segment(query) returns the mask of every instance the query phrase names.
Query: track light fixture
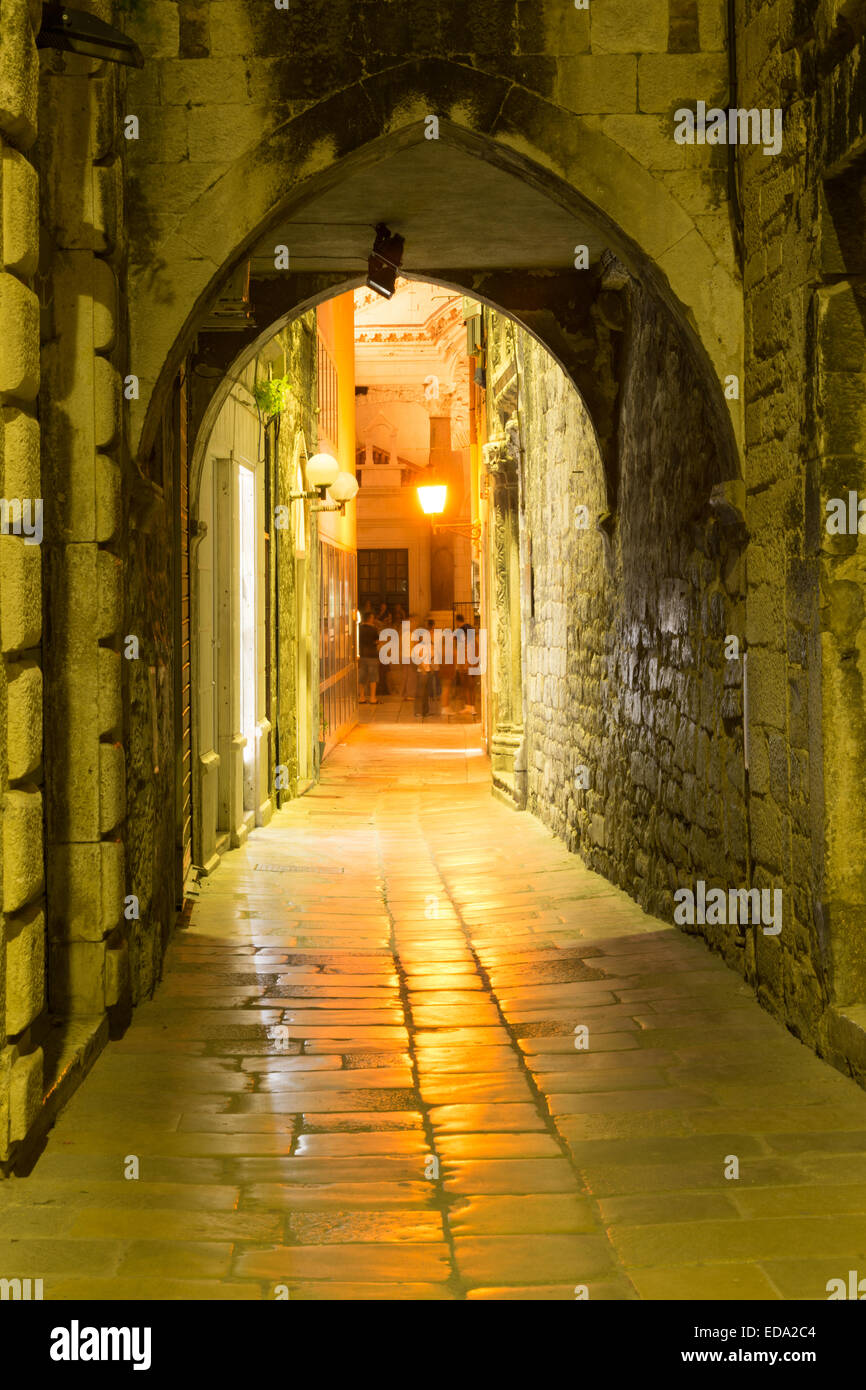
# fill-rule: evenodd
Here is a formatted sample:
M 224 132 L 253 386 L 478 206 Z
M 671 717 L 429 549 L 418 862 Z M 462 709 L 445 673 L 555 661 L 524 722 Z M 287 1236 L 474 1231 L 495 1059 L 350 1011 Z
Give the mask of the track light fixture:
M 390 299 L 394 294 L 397 274 L 402 262 L 404 243 L 404 237 L 391 231 L 385 223 L 378 223 L 375 230 L 376 234 L 373 249 L 368 261 L 367 286 L 385 298 Z
M 119 30 L 90 14 L 58 4 L 45 4 L 42 8 L 42 24 L 36 39 L 36 48 L 52 48 L 106 61 L 140 68 L 144 66 L 144 59 L 137 45 Z

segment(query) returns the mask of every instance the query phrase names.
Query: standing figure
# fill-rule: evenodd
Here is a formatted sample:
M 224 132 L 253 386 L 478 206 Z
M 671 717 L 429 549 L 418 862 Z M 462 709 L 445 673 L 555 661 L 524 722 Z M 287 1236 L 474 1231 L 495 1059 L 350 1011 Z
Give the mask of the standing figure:
M 427 624 L 427 631 L 423 639 L 416 644 L 413 650 L 413 659 L 416 669 L 416 681 L 414 707 L 415 717 L 425 718 L 430 711 L 431 700 L 438 694 L 436 686 L 436 673 L 434 660 L 433 621 L 429 620 Z
M 359 628 L 359 703 L 377 704 L 377 685 L 380 671 L 379 652 L 379 630 L 373 618 L 372 609 L 368 608 L 364 613 L 362 622 Z M 366 693 L 369 689 L 369 701 Z

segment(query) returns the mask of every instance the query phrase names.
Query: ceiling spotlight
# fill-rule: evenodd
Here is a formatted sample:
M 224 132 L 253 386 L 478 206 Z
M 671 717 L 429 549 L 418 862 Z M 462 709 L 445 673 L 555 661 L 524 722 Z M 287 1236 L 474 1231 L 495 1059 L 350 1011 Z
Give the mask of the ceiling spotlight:
M 119 30 L 90 14 L 58 4 L 45 4 L 42 8 L 42 24 L 36 39 L 36 48 L 53 48 L 106 61 L 140 68 L 144 66 L 144 59 L 137 45 Z
M 376 227 L 376 233 L 373 250 L 368 261 L 367 286 L 385 298 L 389 299 L 394 295 L 397 273 L 402 263 L 404 239 L 401 235 L 391 232 L 385 223 L 379 223 Z

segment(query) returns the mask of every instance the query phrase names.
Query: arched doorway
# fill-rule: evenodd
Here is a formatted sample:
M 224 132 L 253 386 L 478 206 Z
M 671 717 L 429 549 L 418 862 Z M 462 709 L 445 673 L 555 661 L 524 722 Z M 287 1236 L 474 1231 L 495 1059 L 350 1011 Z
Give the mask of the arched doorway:
M 210 873 L 224 851 L 243 843 L 252 825 L 266 823 L 271 809 L 268 788 L 267 737 L 270 730 L 265 698 L 265 504 L 265 478 L 260 455 L 261 430 L 253 390 L 251 371 L 228 382 L 228 396 L 193 465 L 189 505 L 195 524 L 190 557 L 191 619 L 190 702 L 192 725 L 194 833 L 193 848 L 196 865 Z

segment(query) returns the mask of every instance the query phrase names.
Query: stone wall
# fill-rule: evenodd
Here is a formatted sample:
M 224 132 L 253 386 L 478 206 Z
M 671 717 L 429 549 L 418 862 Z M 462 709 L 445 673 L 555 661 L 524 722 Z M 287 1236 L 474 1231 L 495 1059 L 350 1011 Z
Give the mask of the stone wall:
M 42 546 L 28 543 L 25 534 L 0 534 L 0 800 L 2 807 L 0 854 L 0 1169 L 28 1130 L 42 1100 L 46 995 L 43 815 L 42 676 L 43 609 L 41 588 Z M 33 38 L 42 6 L 17 0 L 4 4 L 0 70 L 0 214 L 0 497 L 29 503 L 31 527 L 43 500 L 36 398 L 39 387 L 39 303 L 33 287 L 38 258 L 38 176 L 32 159 L 37 127 L 39 61 Z
M 742 729 L 742 661 L 725 657 L 725 637 L 734 636 L 743 651 L 742 534 L 710 505 L 710 493 L 725 479 L 706 392 L 681 333 L 664 312 L 634 283 L 630 288 L 630 334 L 623 382 L 615 508 L 611 504 L 591 421 L 578 395 L 547 352 L 518 330 L 519 422 L 524 451 L 522 537 L 524 568 L 523 610 L 528 807 L 598 870 L 631 893 L 647 910 L 671 920 L 675 888 L 693 888 L 698 879 L 723 888 L 750 886 Z M 742 939 L 735 927 L 705 926 L 702 933 L 731 963 L 744 970 Z
M 737 151 L 744 221 L 746 474 L 749 531 L 747 629 L 750 646 L 752 841 L 757 880 L 783 877 L 792 887 L 790 926 L 778 943 L 760 942 L 754 970 L 759 995 L 786 1014 L 797 1034 L 863 1081 L 866 1077 L 866 798 L 862 773 L 866 758 L 866 616 L 862 605 L 866 566 L 861 538 L 826 533 L 826 501 L 866 491 L 866 424 L 863 413 L 866 336 L 864 329 L 863 73 L 866 8 L 862 3 L 772 4 L 749 0 L 737 4 L 739 104 L 785 111 L 782 153 L 771 160 L 749 147 Z
M 118 114 L 122 101 L 122 75 L 112 66 L 47 50 L 41 54 L 39 163 L 41 203 L 39 280 L 41 307 L 42 381 L 40 394 L 45 512 L 43 591 L 45 604 L 45 820 L 47 849 L 48 999 L 52 1028 L 47 1040 L 45 1087 L 49 1100 L 39 1122 L 46 1124 L 107 1036 L 111 1014 L 125 1012 L 130 996 L 129 925 L 124 915 L 128 868 L 125 846 L 128 721 L 124 701 L 124 551 L 126 540 L 123 475 L 125 429 L 123 379 L 128 368 L 124 308 L 126 238 L 123 207 L 123 141 Z M 97 12 L 109 20 L 112 6 L 101 2 Z

